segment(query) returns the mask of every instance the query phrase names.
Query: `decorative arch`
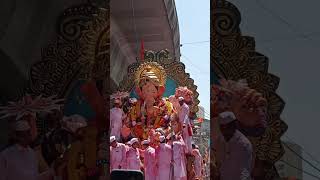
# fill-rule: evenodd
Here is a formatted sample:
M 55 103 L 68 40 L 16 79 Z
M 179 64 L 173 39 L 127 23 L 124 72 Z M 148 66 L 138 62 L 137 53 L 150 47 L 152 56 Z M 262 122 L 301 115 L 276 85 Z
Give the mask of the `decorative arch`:
M 254 37 L 242 36 L 239 25 L 241 21 L 240 11 L 232 4 L 224 0 L 218 0 L 211 3 L 211 17 L 212 21 L 211 26 L 211 70 L 217 77 L 234 80 L 245 79 L 248 81 L 250 87 L 255 89 L 264 95 L 264 96 L 268 101 L 268 128 L 263 136 L 256 138 L 251 138 L 249 137 L 255 148 L 256 155 L 256 159 L 263 163 L 262 167 L 266 175 L 266 179 L 273 179 L 278 176 L 275 168 L 274 163 L 280 159 L 284 153 L 284 149 L 281 142 L 281 137 L 286 131 L 288 127 L 281 119 L 280 116 L 284 108 L 285 102 L 277 95 L 276 91 L 278 87 L 280 79 L 272 74 L 268 73 L 268 58 L 255 50 L 255 42 Z
M 185 65 L 182 63 L 178 61 L 171 58 L 168 50 L 163 50 L 156 52 L 149 50 L 145 52 L 144 61 L 138 62 L 132 64 L 128 66 L 127 74 L 121 82 L 120 82 L 118 90 L 123 91 L 130 92 L 133 88 L 135 86 L 134 81 L 135 83 L 135 73 L 143 62 L 156 62 L 163 67 L 167 75 L 167 80 L 168 78 L 174 81 L 177 85 L 178 86 L 184 86 L 188 87 L 188 89 L 192 90 L 194 94 L 194 103 L 191 109 L 194 113 L 198 111 L 198 106 L 200 102 L 198 99 L 199 94 L 197 91 L 197 87 L 194 83 L 194 80 L 190 78 L 190 74 L 186 73 L 185 70 Z
M 110 32 L 109 23 L 108 10 L 96 7 L 90 4 L 83 4 L 66 9 L 58 19 L 56 27 L 57 39 L 45 48 L 42 49 L 41 60 L 32 65 L 30 72 L 30 81 L 29 90 L 32 94 L 57 95 L 64 97 L 70 86 L 75 80 L 81 79 L 85 80 L 90 79 L 98 80 L 107 77 L 108 73 L 109 47 L 109 36 Z
M 65 98 L 73 91 L 74 87 L 79 85 L 79 82 L 84 82 L 88 80 L 93 80 L 102 84 L 102 91 L 107 91 L 109 80 L 110 38 L 109 11 L 108 7 L 104 8 L 100 8 L 92 4 L 88 3 L 74 6 L 66 9 L 58 18 L 56 24 L 56 39 L 46 47 L 42 49 L 40 60 L 33 64 L 30 70 L 30 76 L 28 92 L 33 95 L 41 95 L 46 96 L 57 95 L 61 98 Z

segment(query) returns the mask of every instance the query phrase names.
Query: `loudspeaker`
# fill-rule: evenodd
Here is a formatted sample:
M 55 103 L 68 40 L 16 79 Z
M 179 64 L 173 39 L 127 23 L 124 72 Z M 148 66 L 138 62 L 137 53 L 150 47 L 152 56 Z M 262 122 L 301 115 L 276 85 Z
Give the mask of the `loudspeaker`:
M 113 170 L 111 173 L 111 180 L 144 180 L 144 176 L 142 172 L 141 171 L 129 170 Z

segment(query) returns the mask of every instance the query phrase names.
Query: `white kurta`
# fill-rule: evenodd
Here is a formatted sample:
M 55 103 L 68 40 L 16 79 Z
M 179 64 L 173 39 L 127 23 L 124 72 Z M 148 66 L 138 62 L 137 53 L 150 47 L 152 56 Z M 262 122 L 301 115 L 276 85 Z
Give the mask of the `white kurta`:
M 110 125 L 111 129 L 110 136 L 115 136 L 118 141 L 120 140 L 121 129 L 122 127 L 123 122 L 122 121 L 125 115 L 122 109 L 120 108 L 115 107 L 110 110 Z
M 186 149 L 185 145 L 183 141 L 174 141 L 173 144 L 173 157 L 174 175 L 174 180 L 178 180 L 183 179 L 187 177 L 186 164 Z
M 253 153 L 252 146 L 251 142 L 240 132 L 237 130 L 234 135 L 229 141 L 230 142 L 225 142 L 226 148 L 225 147 L 226 152 L 230 152 L 228 153 L 218 153 L 224 157 L 220 157 L 221 161 L 220 174 L 221 180 L 251 180 L 252 164 L 252 157 Z
M 127 169 L 132 170 L 141 170 L 140 167 L 141 167 L 141 163 L 139 150 L 132 147 L 130 147 L 129 152 L 128 150 L 126 155 L 127 159 Z
M 126 152 L 127 150 L 125 145 L 121 143 L 117 143 L 117 146 L 115 148 L 113 147 L 110 148 L 110 169 L 111 171 L 115 169 L 119 169 L 119 166 L 121 166 L 121 169 L 126 169 Z
M 185 125 L 185 128 L 183 130 L 183 137 L 187 150 L 188 153 L 191 153 L 192 151 L 192 136 L 190 136 L 188 130 L 188 126 L 192 126 L 191 125 L 189 117 L 190 109 L 189 111 L 189 106 L 185 103 L 181 106 L 181 110 L 179 114 L 179 120 L 181 124 L 181 125 Z
M 52 173 L 48 171 L 45 172 L 41 174 L 39 174 L 38 167 L 39 163 L 36 152 L 33 149 L 29 148 L 25 148 L 18 145 L 14 145 L 4 150 L 0 153 L 0 180 L 40 180 L 49 179 Z
M 156 180 L 156 171 L 155 164 L 156 166 L 155 157 L 155 149 L 149 146 L 144 152 L 144 164 L 145 176 L 145 180 Z
M 202 172 L 202 157 L 198 149 L 195 149 L 192 151 L 195 158 L 194 163 L 194 168 L 196 175 L 196 177 L 200 177 L 198 178 L 202 177 L 201 170 Z
M 170 172 L 171 167 L 172 153 L 172 149 L 170 145 L 163 143 L 161 143 L 157 148 L 155 152 L 156 161 L 157 165 L 157 172 L 156 177 L 157 175 L 157 180 L 166 180 L 164 179 L 170 180 L 171 174 L 170 175 L 171 171 Z

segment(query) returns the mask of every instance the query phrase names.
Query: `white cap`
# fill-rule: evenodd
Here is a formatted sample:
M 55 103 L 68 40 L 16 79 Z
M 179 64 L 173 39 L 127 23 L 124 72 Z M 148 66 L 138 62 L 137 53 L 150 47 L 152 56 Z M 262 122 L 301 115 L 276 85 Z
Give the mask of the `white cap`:
M 179 101 L 183 101 L 185 99 L 183 97 L 179 97 L 178 99 Z
M 135 138 L 131 139 L 131 144 L 138 143 L 139 142 L 138 138 Z
M 128 145 L 132 145 L 131 141 L 129 141 L 125 143 Z
M 110 139 L 110 143 L 114 142 L 116 139 L 116 137 L 115 136 L 111 136 Z
M 15 124 L 15 131 L 26 131 L 31 129 L 31 128 L 28 122 L 24 120 L 20 120 L 21 121 L 17 121 Z
M 143 142 L 142 140 L 142 145 L 147 145 L 151 142 L 148 140 L 144 140 Z
M 159 138 L 160 142 L 163 142 L 165 140 L 165 136 L 160 136 Z
M 227 112 L 224 112 L 219 114 L 220 119 L 219 122 L 221 125 L 225 125 L 230 123 L 236 120 L 236 118 L 233 112 L 225 111 Z

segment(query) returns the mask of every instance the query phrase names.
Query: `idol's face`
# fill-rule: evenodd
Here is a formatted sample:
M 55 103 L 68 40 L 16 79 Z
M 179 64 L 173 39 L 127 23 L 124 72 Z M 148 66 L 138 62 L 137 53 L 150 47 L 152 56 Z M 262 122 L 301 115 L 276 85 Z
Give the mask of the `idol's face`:
M 154 101 L 156 98 L 158 94 L 158 89 L 154 84 L 150 82 L 146 82 L 141 88 L 142 89 L 142 93 L 144 100 L 149 101 Z

